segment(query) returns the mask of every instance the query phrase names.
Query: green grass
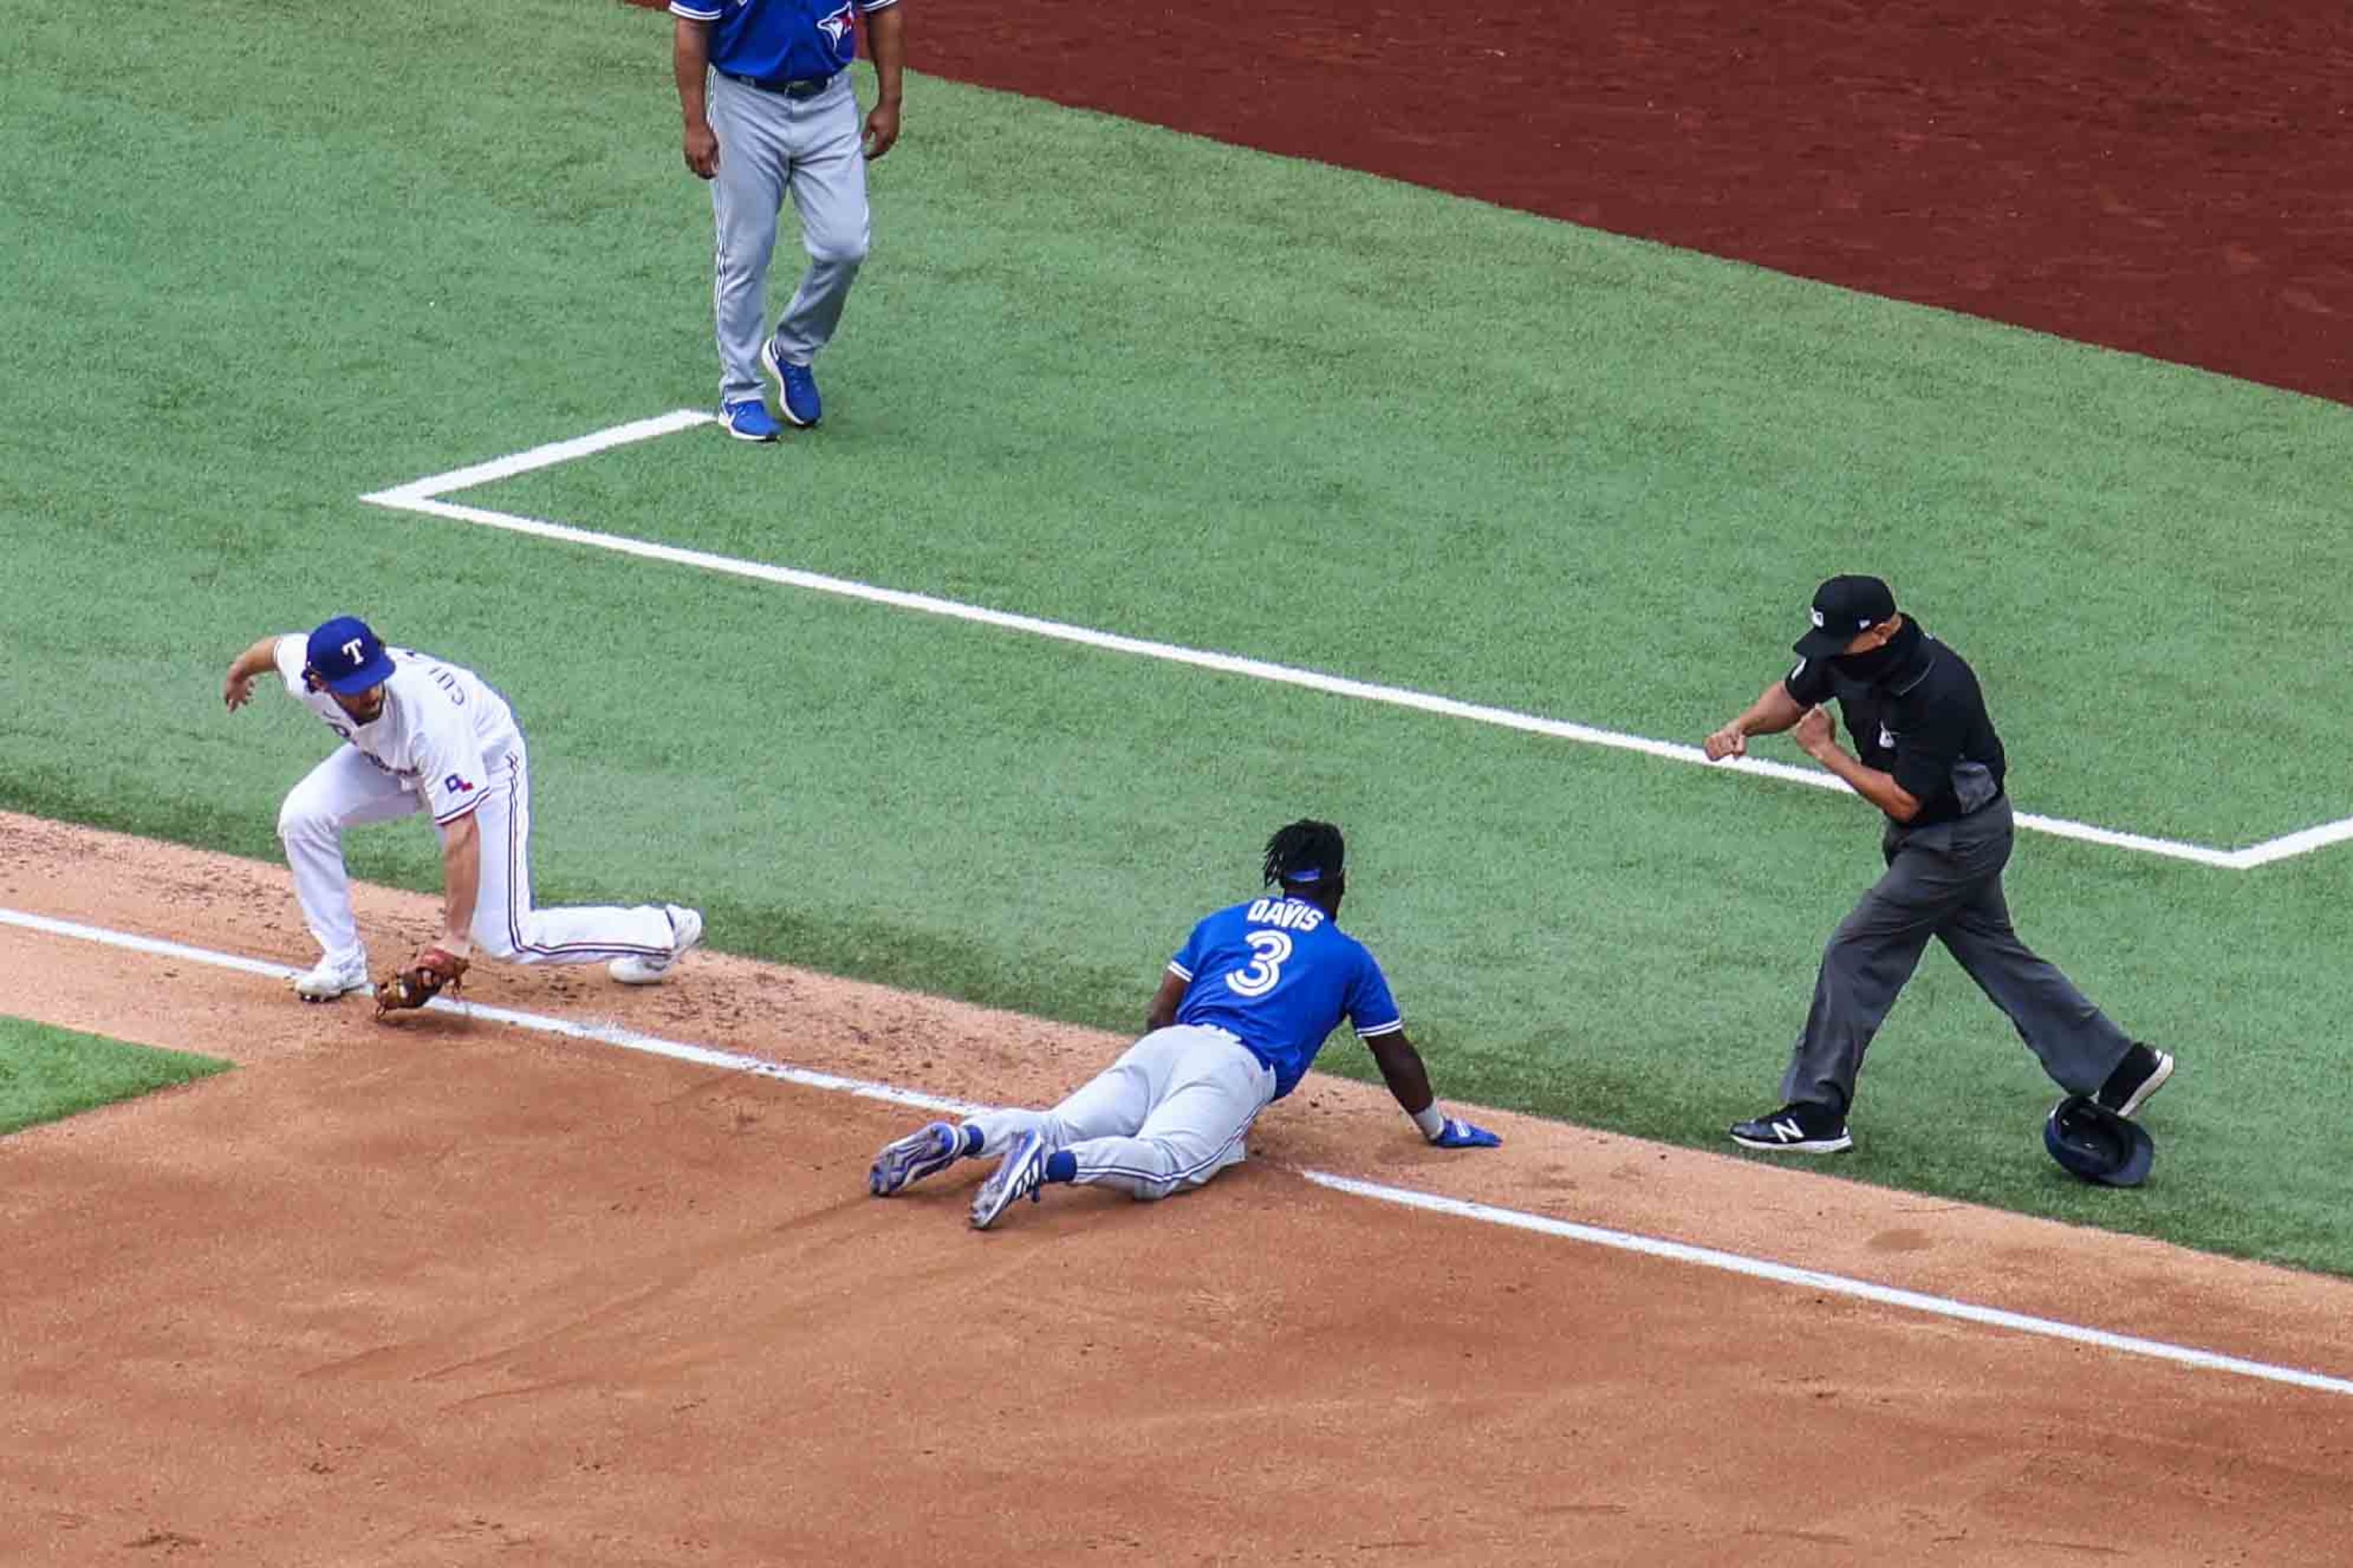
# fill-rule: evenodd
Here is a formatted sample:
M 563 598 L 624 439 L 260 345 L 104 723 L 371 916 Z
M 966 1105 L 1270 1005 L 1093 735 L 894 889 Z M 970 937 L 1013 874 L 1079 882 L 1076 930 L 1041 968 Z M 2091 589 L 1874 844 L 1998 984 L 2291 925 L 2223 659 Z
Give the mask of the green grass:
M 197 1055 L 147 1047 L 0 1015 L 0 1135 L 212 1075 L 229 1068 L 230 1063 Z
M 1444 1094 L 1707 1147 L 1770 1096 L 1824 937 L 1876 868 L 1872 814 L 1852 800 L 364 507 L 364 491 L 713 396 L 706 197 L 680 170 L 659 18 L 533 0 L 491 14 L 439 3 L 335 13 L 160 0 L 102 40 L 62 16 L 27 15 L 1 119 L 2 331 L 23 368 L 0 387 L 0 416 L 23 436 L 0 476 L 0 524 L 22 592 L 0 600 L 0 805 L 269 858 L 281 794 L 326 749 L 323 731 L 276 697 L 225 716 L 219 671 L 253 637 L 356 609 L 390 635 L 476 667 L 513 699 L 533 738 L 542 900 L 673 898 L 702 904 L 717 947 L 1124 1028 L 1194 916 L 1247 890 L 1264 832 L 1310 811 L 1348 826 L 1358 868 L 1347 921 L 1380 952 Z M 1816 577 L 1873 568 L 1986 675 L 2025 809 L 2226 845 L 2347 815 L 2331 648 L 2353 635 L 2340 496 L 2348 409 L 1352 176 L 924 79 L 911 90 L 907 140 L 875 173 L 878 248 L 825 373 L 827 429 L 765 449 L 698 430 L 480 489 L 480 504 L 1688 742 L 1778 674 Z M 2128 1028 L 2182 1052 L 2183 1075 L 2152 1107 L 2158 1174 L 2129 1195 L 2074 1184 L 2040 1152 L 2051 1086 L 1965 978 L 1934 954 L 1873 1052 L 1845 1174 L 2324 1268 L 2353 1272 L 2333 974 L 2352 848 L 2237 875 L 2028 836 L 2010 882 L 2023 930 Z M 433 887 L 432 838 L 411 825 L 353 837 L 359 875 Z

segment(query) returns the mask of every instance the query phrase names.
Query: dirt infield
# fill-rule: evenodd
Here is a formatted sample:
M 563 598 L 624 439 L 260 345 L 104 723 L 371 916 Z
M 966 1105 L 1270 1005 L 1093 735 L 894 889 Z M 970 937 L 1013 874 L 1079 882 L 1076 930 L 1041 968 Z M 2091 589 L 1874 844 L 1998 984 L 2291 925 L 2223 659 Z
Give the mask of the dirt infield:
M 1811 1563 L 2309 1563 L 2339 1561 L 2353 1458 L 2353 1398 L 2173 1365 L 1342 1196 L 1295 1173 L 1314 1167 L 1693 1242 L 2275 1363 L 2340 1359 L 2353 1285 L 1504 1115 L 1496 1154 L 1456 1157 L 1420 1146 L 1377 1089 L 1318 1079 L 1265 1119 L 1250 1166 L 1165 1205 L 1060 1189 L 984 1237 L 963 1225 L 964 1176 L 884 1204 L 863 1194 L 865 1162 L 911 1115 L 872 1101 L 438 1014 L 377 1026 L 359 1001 L 306 1009 L 276 981 L 0 926 L 16 1010 L 58 1024 L 229 1056 L 242 1071 L 0 1142 L 4 1403 L 0 1532 L 12 1563 L 825 1563 L 1091 1558 L 1144 1563 L 1541 1562 L 1730 1563 L 1795 1550 Z M 665 989 L 625 993 L 593 974 L 478 969 L 475 998 L 974 1099 L 1041 1100 L 1082 1077 L 1119 1043 L 1105 1037 L 702 954 Z M 259 958 L 308 957 L 281 869 L 0 816 L 0 905 Z M 362 923 L 380 955 L 430 931 L 427 900 L 370 891 Z
M 910 16 L 910 62 L 922 70 L 1390 177 L 1907 300 L 1927 303 L 2332 398 L 2353 400 L 2353 52 L 2344 7 L 2273 0 L 1945 0 L 1894 7 L 1841 0 L 1582 0 L 1573 6 L 1345 5 L 1335 0 L 1034 0 L 1018 8 L 947 0 Z M 922 156 L 921 103 L 910 106 L 903 156 Z

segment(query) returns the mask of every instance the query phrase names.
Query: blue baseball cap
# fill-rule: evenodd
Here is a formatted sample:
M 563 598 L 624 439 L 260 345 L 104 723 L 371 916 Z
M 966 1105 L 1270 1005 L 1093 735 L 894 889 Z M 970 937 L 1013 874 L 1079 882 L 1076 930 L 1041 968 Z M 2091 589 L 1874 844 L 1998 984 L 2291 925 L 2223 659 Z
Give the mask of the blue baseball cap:
M 310 634 L 307 646 L 307 667 L 329 690 L 344 695 L 356 695 L 387 680 L 395 668 L 378 636 L 359 617 L 344 616 L 327 620 Z

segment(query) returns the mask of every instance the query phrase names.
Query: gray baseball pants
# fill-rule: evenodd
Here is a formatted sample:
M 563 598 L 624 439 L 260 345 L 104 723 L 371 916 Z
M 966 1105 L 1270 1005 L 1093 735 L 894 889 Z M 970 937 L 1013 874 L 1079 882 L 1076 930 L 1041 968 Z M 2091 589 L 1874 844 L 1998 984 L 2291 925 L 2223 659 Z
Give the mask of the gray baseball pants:
M 2012 926 L 2000 878 L 2014 846 L 2015 825 L 2010 805 L 2002 797 L 1966 818 L 1912 830 L 1891 823 L 1882 843 L 1887 870 L 1841 924 L 1826 946 L 1810 1012 L 1781 1087 L 1785 1100 L 1851 1105 L 1862 1057 L 1932 938 L 1941 942 L 1988 997 L 2006 1015 L 2052 1079 L 2071 1093 L 2094 1093 L 2128 1049 L 2132 1041 L 2054 966 L 2027 948 Z
M 1015 1139 L 1032 1129 L 1044 1134 L 1052 1148 L 1073 1152 L 1077 1184 L 1106 1184 L 1146 1202 L 1206 1184 L 1223 1170 L 1245 1161 L 1247 1133 L 1274 1095 L 1275 1073 L 1223 1028 L 1180 1025 L 1145 1034 L 1109 1068 L 1046 1112 L 1014 1110 L 981 1113 L 967 1122 L 983 1130 L 982 1155 L 1001 1156 Z
M 804 100 L 770 92 L 713 71 L 709 78 L 707 110 L 720 149 L 719 167 L 711 186 L 716 237 L 714 299 L 723 403 L 762 396 L 759 350 L 765 332 L 768 275 L 783 203 L 788 195 L 799 216 L 808 266 L 776 331 L 777 356 L 784 363 L 807 365 L 834 334 L 851 286 L 871 246 L 871 224 L 860 111 L 847 69 L 826 90 Z

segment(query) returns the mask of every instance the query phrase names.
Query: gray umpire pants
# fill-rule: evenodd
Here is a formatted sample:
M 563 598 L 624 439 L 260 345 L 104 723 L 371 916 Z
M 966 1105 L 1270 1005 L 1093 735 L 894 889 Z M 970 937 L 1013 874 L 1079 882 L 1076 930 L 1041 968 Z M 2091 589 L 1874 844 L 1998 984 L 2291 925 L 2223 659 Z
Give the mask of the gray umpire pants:
M 1826 946 L 1809 1016 L 1782 1084 L 1783 1100 L 1850 1106 L 1863 1055 L 1932 938 L 1942 942 L 1960 966 L 2010 1020 L 2052 1079 L 2069 1093 L 2095 1093 L 2132 1042 L 2055 967 L 2025 946 L 2013 927 L 2000 879 L 2015 842 L 2014 816 L 2006 796 L 1962 819 L 1911 830 L 1891 822 L 1882 844 L 1887 870 L 1839 927 Z
M 826 90 L 804 100 L 770 92 L 713 71 L 709 78 L 707 113 L 720 146 L 719 167 L 711 187 L 716 235 L 714 298 L 723 403 L 762 396 L 759 350 L 766 330 L 767 279 L 783 204 L 788 195 L 798 214 L 808 265 L 775 332 L 779 361 L 805 366 L 831 338 L 871 238 L 860 111 L 847 69 Z

